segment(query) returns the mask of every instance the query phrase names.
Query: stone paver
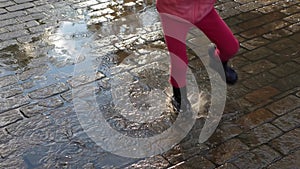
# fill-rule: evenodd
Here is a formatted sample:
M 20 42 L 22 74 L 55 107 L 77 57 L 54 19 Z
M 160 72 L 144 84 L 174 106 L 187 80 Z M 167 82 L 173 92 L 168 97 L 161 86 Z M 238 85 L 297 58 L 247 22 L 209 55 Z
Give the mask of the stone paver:
M 284 168 L 295 168 L 295 169 L 299 167 L 300 163 L 299 161 L 300 151 L 296 151 L 298 152 L 293 153 L 278 161 L 268 167 L 269 169 Z
M 237 139 L 232 139 L 219 146 L 214 149 L 213 149 L 207 154 L 207 158 L 215 163 L 219 165 L 223 164 L 247 152 L 249 149 L 247 146 Z
M 12 110 L 10 111 L 6 111 L 8 112 L 1 113 L 0 118 L 1 119 L 0 122 L 0 127 L 3 127 L 13 123 L 19 120 L 22 120 L 23 119 L 20 113 L 16 110 Z
M 299 141 L 300 129 L 298 128 L 293 130 L 292 130 L 277 138 L 273 140 L 270 144 L 277 150 L 283 154 L 287 155 L 288 154 L 291 152 L 295 151 L 295 150 L 299 149 L 300 146 Z
M 268 142 L 273 139 L 282 134 L 282 131 L 274 126 L 268 123 L 267 123 L 260 126 L 240 135 L 239 136 L 241 140 L 251 147 L 259 146 L 260 145 Z
M 300 154 L 299 140 L 300 136 L 300 73 L 300 28 L 299 24 L 300 8 L 300 1 L 272 0 L 216 0 L 216 8 L 239 40 L 241 48 L 237 55 L 230 63 L 239 73 L 238 85 L 228 86 L 227 101 L 222 120 L 212 136 L 203 145 L 197 142 L 202 127 L 201 118 L 186 137 L 167 152 L 150 157 L 138 159 L 117 156 L 102 149 L 85 133 L 74 105 L 78 99 L 84 103 L 79 109 L 87 116 L 91 110 L 97 113 L 91 118 L 86 118 L 90 124 L 89 129 L 93 130 L 98 123 L 97 118 L 102 113 L 94 109 L 94 98 L 100 110 L 107 110 L 105 116 L 107 122 L 121 133 L 136 137 L 147 136 L 147 127 L 159 134 L 174 121 L 176 117 L 155 121 L 150 124 L 143 124 L 126 120 L 114 105 L 110 91 L 115 89 L 110 84 L 114 78 L 120 77 L 117 86 L 122 90 L 126 90 L 123 86 L 130 83 L 130 95 L 128 103 L 135 105 L 142 102 L 139 95 L 145 96 L 155 89 L 163 89 L 167 84 L 168 64 L 159 59 L 167 54 L 158 50 L 166 50 L 161 27 L 153 1 L 66 0 L 0 0 L 0 168 L 132 168 L 209 169 L 243 169 L 247 168 L 294 169 L 299 168 Z M 201 91 L 210 93 L 209 78 L 202 63 L 192 51 L 201 47 L 205 40 L 199 37 L 200 33 L 193 29 L 188 36 L 189 65 L 195 76 Z M 96 72 L 94 77 L 89 77 L 83 72 L 74 75 L 74 67 L 80 65 Z M 153 68 L 161 62 L 163 63 L 160 72 Z M 157 106 L 142 105 L 142 109 L 153 108 Z M 109 27 L 110 22 L 117 22 L 117 26 Z M 137 14 L 131 18 L 123 19 L 134 13 Z M 124 79 L 123 74 L 129 75 L 130 79 Z M 96 65 L 84 64 L 88 60 Z M 157 118 L 163 118 L 167 112 Z M 157 104 L 158 98 L 152 102 Z
M 273 162 L 280 157 L 280 154 L 274 150 L 267 146 L 264 145 L 254 149 L 235 160 L 234 160 L 233 164 L 234 164 L 240 168 L 249 168 L 247 169 L 261 168 L 265 167 L 269 164 Z
M 49 86 L 43 87 L 45 88 L 38 89 L 29 93 L 29 97 L 35 99 L 44 99 L 51 96 L 58 94 L 59 94 L 68 90 L 69 89 L 67 85 L 63 83 L 56 83 L 58 84 L 53 84 Z

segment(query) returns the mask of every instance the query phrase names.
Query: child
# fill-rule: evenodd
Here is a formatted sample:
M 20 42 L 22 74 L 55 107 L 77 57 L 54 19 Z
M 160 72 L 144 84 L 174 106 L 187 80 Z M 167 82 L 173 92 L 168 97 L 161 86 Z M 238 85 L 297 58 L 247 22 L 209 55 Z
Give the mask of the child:
M 239 49 L 239 43 L 225 22 L 223 21 L 214 8 L 214 4 L 216 0 L 157 0 L 156 6 L 161 18 L 162 25 L 166 43 L 168 49 L 170 54 L 171 69 L 170 72 L 170 82 L 173 88 L 172 105 L 176 111 L 186 111 L 190 108 L 190 104 L 187 98 L 186 83 L 186 76 L 188 60 L 186 50 L 186 44 L 185 44 L 187 33 L 192 26 L 195 26 L 201 30 L 215 45 L 209 50 L 209 55 L 212 57 L 219 57 L 222 63 L 224 70 L 227 84 L 234 84 L 238 78 L 236 73 L 232 68 L 227 65 L 228 60 L 234 56 Z

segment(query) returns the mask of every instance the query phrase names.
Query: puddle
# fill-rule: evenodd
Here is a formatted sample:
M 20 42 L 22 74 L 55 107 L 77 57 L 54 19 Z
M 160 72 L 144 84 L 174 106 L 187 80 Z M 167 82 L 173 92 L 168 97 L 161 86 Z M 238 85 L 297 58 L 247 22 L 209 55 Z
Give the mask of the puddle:
M 0 75 L 3 76 L 10 74 L 12 74 L 19 69 L 21 69 L 27 66 L 28 62 L 29 63 L 31 58 L 26 55 L 26 51 L 18 46 L 16 45 L 14 45 L 6 48 L 0 51 Z

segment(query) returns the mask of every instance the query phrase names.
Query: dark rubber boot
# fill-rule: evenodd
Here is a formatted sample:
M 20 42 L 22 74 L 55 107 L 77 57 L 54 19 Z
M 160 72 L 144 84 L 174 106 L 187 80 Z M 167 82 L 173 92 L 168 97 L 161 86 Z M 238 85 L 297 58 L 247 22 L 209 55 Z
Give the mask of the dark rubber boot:
M 227 64 L 229 62 L 225 61 L 227 62 L 222 62 L 222 65 L 224 70 L 226 81 L 227 84 L 232 85 L 236 83 L 238 79 L 238 76 L 236 72 Z M 219 56 L 217 56 L 216 57 L 215 52 L 216 46 L 214 44 L 211 44 L 209 47 L 208 53 L 210 57 L 210 59 L 214 59 Z M 213 60 L 212 62 L 211 60 L 210 64 L 212 64 Z M 213 68 L 214 68 L 214 66 L 210 66 Z M 214 60 L 215 63 L 217 61 L 215 60 Z
M 222 64 L 224 69 L 226 79 L 226 83 L 232 85 L 236 83 L 238 79 L 238 76 L 236 72 L 232 68 L 227 65 L 227 62 L 223 62 Z
M 187 91 L 186 87 L 179 88 L 173 87 L 173 94 L 171 102 L 172 102 L 173 107 L 174 111 L 181 112 L 185 112 L 191 110 L 191 106 L 189 101 L 187 97 Z

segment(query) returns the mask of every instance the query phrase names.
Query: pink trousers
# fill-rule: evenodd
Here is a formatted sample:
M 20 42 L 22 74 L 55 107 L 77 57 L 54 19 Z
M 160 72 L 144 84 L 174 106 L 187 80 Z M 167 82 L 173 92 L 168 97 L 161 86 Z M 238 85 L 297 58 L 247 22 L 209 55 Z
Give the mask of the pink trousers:
M 219 57 L 222 62 L 228 61 L 232 57 L 238 52 L 239 48 L 239 43 L 229 28 L 224 21 L 223 21 L 214 8 L 208 9 L 202 13 L 201 17 L 202 18 L 198 20 L 194 18 L 190 20 L 187 18 L 176 16 L 174 14 L 166 13 L 163 11 L 159 10 L 159 6 L 157 6 L 160 14 L 163 30 L 168 50 L 169 50 L 171 66 L 170 71 L 170 82 L 172 86 L 177 87 L 182 87 L 186 86 L 186 76 L 188 60 L 186 50 L 186 37 L 188 32 L 190 28 L 195 26 L 201 30 L 210 40 L 210 41 L 216 45 L 215 55 Z

